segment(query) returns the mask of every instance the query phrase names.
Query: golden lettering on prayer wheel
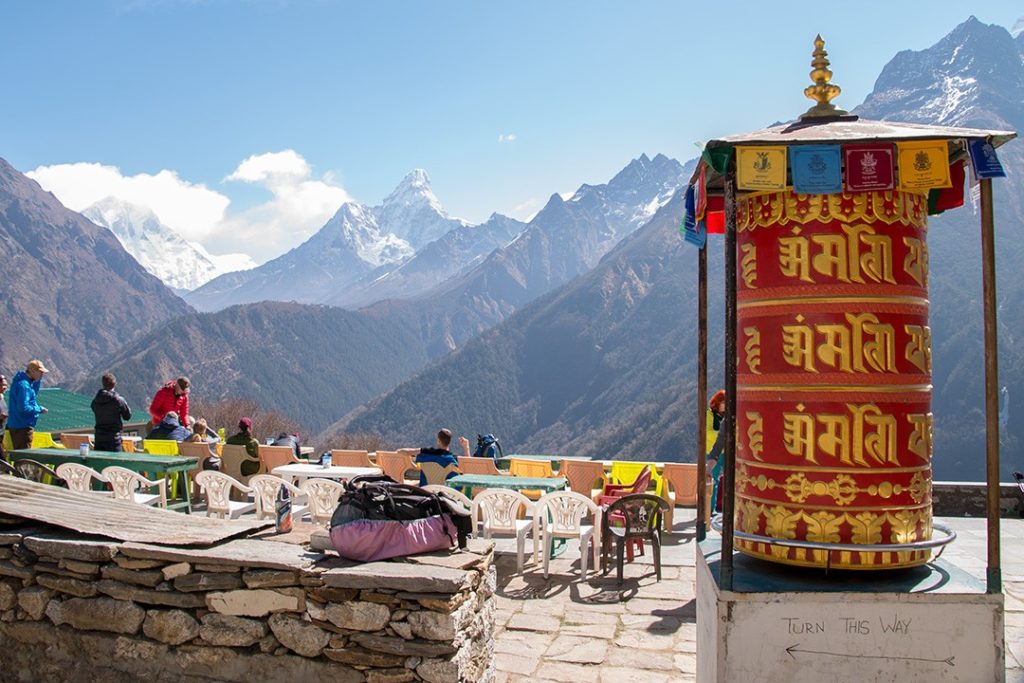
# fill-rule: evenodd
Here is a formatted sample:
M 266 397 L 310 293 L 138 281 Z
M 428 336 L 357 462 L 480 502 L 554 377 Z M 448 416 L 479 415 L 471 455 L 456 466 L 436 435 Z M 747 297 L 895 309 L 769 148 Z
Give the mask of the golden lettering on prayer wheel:
M 932 538 L 931 500 L 932 415 L 931 410 L 931 346 L 928 311 L 927 197 L 921 194 L 892 191 L 819 195 L 773 192 L 747 195 L 737 200 L 737 315 L 736 530 L 773 538 L 843 544 L 900 544 Z M 855 552 L 805 549 L 736 539 L 736 548 L 749 555 L 786 564 L 856 569 L 881 569 L 921 565 L 929 559 L 930 551 Z

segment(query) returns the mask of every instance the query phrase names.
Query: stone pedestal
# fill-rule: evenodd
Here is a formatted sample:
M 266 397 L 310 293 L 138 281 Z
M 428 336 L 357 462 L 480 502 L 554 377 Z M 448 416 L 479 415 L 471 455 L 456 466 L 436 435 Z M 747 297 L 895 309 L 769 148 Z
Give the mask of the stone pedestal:
M 941 559 L 920 567 L 901 570 L 862 572 L 825 571 L 786 567 L 734 554 L 734 590 L 722 591 L 719 579 L 721 540 L 715 537 L 699 545 L 697 561 L 697 624 L 698 682 L 703 683 L 757 681 L 763 683 L 898 681 L 902 683 L 948 681 L 1003 681 L 1005 677 L 1003 595 L 986 595 L 984 584 L 954 565 Z

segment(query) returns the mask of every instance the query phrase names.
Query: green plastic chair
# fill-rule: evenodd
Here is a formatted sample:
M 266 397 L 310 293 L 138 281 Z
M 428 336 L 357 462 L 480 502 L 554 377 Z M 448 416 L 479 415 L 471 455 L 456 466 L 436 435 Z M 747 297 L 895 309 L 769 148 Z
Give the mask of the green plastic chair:
M 175 456 L 179 455 L 178 442 L 173 440 L 149 439 L 144 439 L 142 443 L 143 450 L 147 453 L 152 455 L 167 456 Z M 178 498 L 178 481 L 180 477 L 175 475 L 169 480 L 170 488 L 170 493 L 172 498 Z
M 658 474 L 654 462 L 613 461 L 609 477 L 610 483 L 620 485 L 631 485 L 636 480 L 645 466 L 650 468 L 651 474 L 651 482 L 654 486 L 654 494 L 664 498 L 666 494 L 666 483 L 664 477 Z

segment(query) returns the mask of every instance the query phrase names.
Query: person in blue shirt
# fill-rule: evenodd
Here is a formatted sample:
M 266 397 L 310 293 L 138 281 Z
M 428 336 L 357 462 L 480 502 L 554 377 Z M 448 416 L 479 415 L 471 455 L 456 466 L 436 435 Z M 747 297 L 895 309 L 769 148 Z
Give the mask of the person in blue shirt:
M 48 409 L 38 404 L 37 398 L 43 375 L 49 371 L 40 360 L 33 360 L 28 363 L 25 371 L 20 371 L 14 376 L 9 395 L 9 399 L 7 428 L 11 436 L 12 445 L 14 450 L 31 448 L 35 426 L 40 415 L 45 414 Z
M 461 473 L 456 456 L 449 450 L 452 439 L 452 433 L 449 429 L 443 428 L 437 432 L 435 448 L 422 448 L 414 461 L 420 468 L 420 486 L 435 484 L 443 484 L 448 479 Z

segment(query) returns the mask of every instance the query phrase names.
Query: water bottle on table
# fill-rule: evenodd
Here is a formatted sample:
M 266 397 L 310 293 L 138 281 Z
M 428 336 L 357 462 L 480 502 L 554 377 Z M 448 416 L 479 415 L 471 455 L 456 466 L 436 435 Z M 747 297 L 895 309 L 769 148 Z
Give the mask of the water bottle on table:
M 285 486 L 280 486 L 275 501 L 275 525 L 277 533 L 286 533 L 292 531 L 292 513 L 291 498 L 289 493 Z
M 81 442 L 79 448 L 80 456 L 84 458 L 88 456 L 89 452 L 89 446 L 88 442 Z
M 332 467 L 332 456 L 330 452 L 324 454 L 321 461 L 322 467 L 326 469 Z

